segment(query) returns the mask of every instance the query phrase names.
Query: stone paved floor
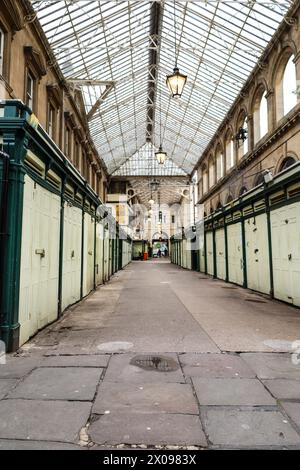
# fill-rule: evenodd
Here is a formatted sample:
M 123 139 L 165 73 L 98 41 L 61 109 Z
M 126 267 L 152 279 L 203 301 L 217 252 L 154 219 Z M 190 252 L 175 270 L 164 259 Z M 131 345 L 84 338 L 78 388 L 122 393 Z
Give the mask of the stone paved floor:
M 238 287 L 213 280 L 201 274 L 183 270 L 164 261 L 155 260 L 151 262 L 134 262 L 84 301 L 71 309 L 57 322 L 39 333 L 15 355 L 9 355 L 6 365 L 0 365 L 0 449 L 46 449 L 169 448 L 251 448 L 300 449 L 300 365 L 292 362 L 293 341 L 300 340 L 300 310 Z

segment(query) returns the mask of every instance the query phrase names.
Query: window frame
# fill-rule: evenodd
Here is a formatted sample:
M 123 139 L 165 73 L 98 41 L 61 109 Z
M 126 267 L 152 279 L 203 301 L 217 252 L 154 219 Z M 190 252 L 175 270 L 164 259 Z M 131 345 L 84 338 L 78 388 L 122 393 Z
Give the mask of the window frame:
M 34 112 L 35 107 L 36 91 L 36 78 L 32 71 L 29 67 L 26 67 L 25 91 L 25 104 Z M 29 80 L 30 79 L 32 84 L 31 91 L 31 97 L 28 93 L 28 86 Z
M 0 25 L 0 75 L 3 76 L 4 74 L 5 56 L 6 37 L 6 34 L 3 28 L 1 22 Z

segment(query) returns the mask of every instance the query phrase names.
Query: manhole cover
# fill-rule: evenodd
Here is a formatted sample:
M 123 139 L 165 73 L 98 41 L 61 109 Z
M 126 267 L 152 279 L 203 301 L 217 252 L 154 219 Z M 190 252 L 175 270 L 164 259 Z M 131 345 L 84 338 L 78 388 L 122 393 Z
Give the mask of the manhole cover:
M 130 364 L 141 368 L 145 370 L 154 370 L 162 372 L 170 372 L 179 369 L 179 365 L 174 359 L 164 356 L 144 355 L 140 355 L 134 357 L 130 362 Z

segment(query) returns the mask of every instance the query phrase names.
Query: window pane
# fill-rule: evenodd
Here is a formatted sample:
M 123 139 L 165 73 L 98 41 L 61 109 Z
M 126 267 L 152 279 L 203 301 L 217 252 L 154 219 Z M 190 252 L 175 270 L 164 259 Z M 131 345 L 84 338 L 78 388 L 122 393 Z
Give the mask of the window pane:
M 297 103 L 297 97 L 296 92 L 297 88 L 296 75 L 296 68 L 294 62 L 294 55 L 289 60 L 286 66 L 283 79 L 283 89 L 284 111 L 285 116 Z

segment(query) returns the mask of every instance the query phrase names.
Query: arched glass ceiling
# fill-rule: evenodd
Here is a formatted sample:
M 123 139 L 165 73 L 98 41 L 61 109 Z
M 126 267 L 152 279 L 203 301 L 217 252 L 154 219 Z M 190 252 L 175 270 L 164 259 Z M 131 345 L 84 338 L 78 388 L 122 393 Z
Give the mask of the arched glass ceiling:
M 67 79 L 104 81 L 104 85 L 97 83 L 86 84 L 83 90 L 87 113 L 91 112 L 90 129 L 97 148 L 110 173 L 120 174 L 121 168 L 130 173 L 129 159 L 150 139 L 157 147 L 160 142 L 160 111 L 162 115 L 162 145 L 179 170 L 189 174 L 216 131 L 287 11 L 294 1 L 290 0 L 219 0 L 176 1 L 176 23 L 178 62 L 181 71 L 188 75 L 188 81 L 181 100 L 177 101 L 170 98 L 165 83 L 165 77 L 174 67 L 174 1 L 157 1 L 155 12 L 152 1 L 50 0 L 31 1 L 62 71 Z M 160 167 L 160 175 L 167 175 L 171 168 Z

